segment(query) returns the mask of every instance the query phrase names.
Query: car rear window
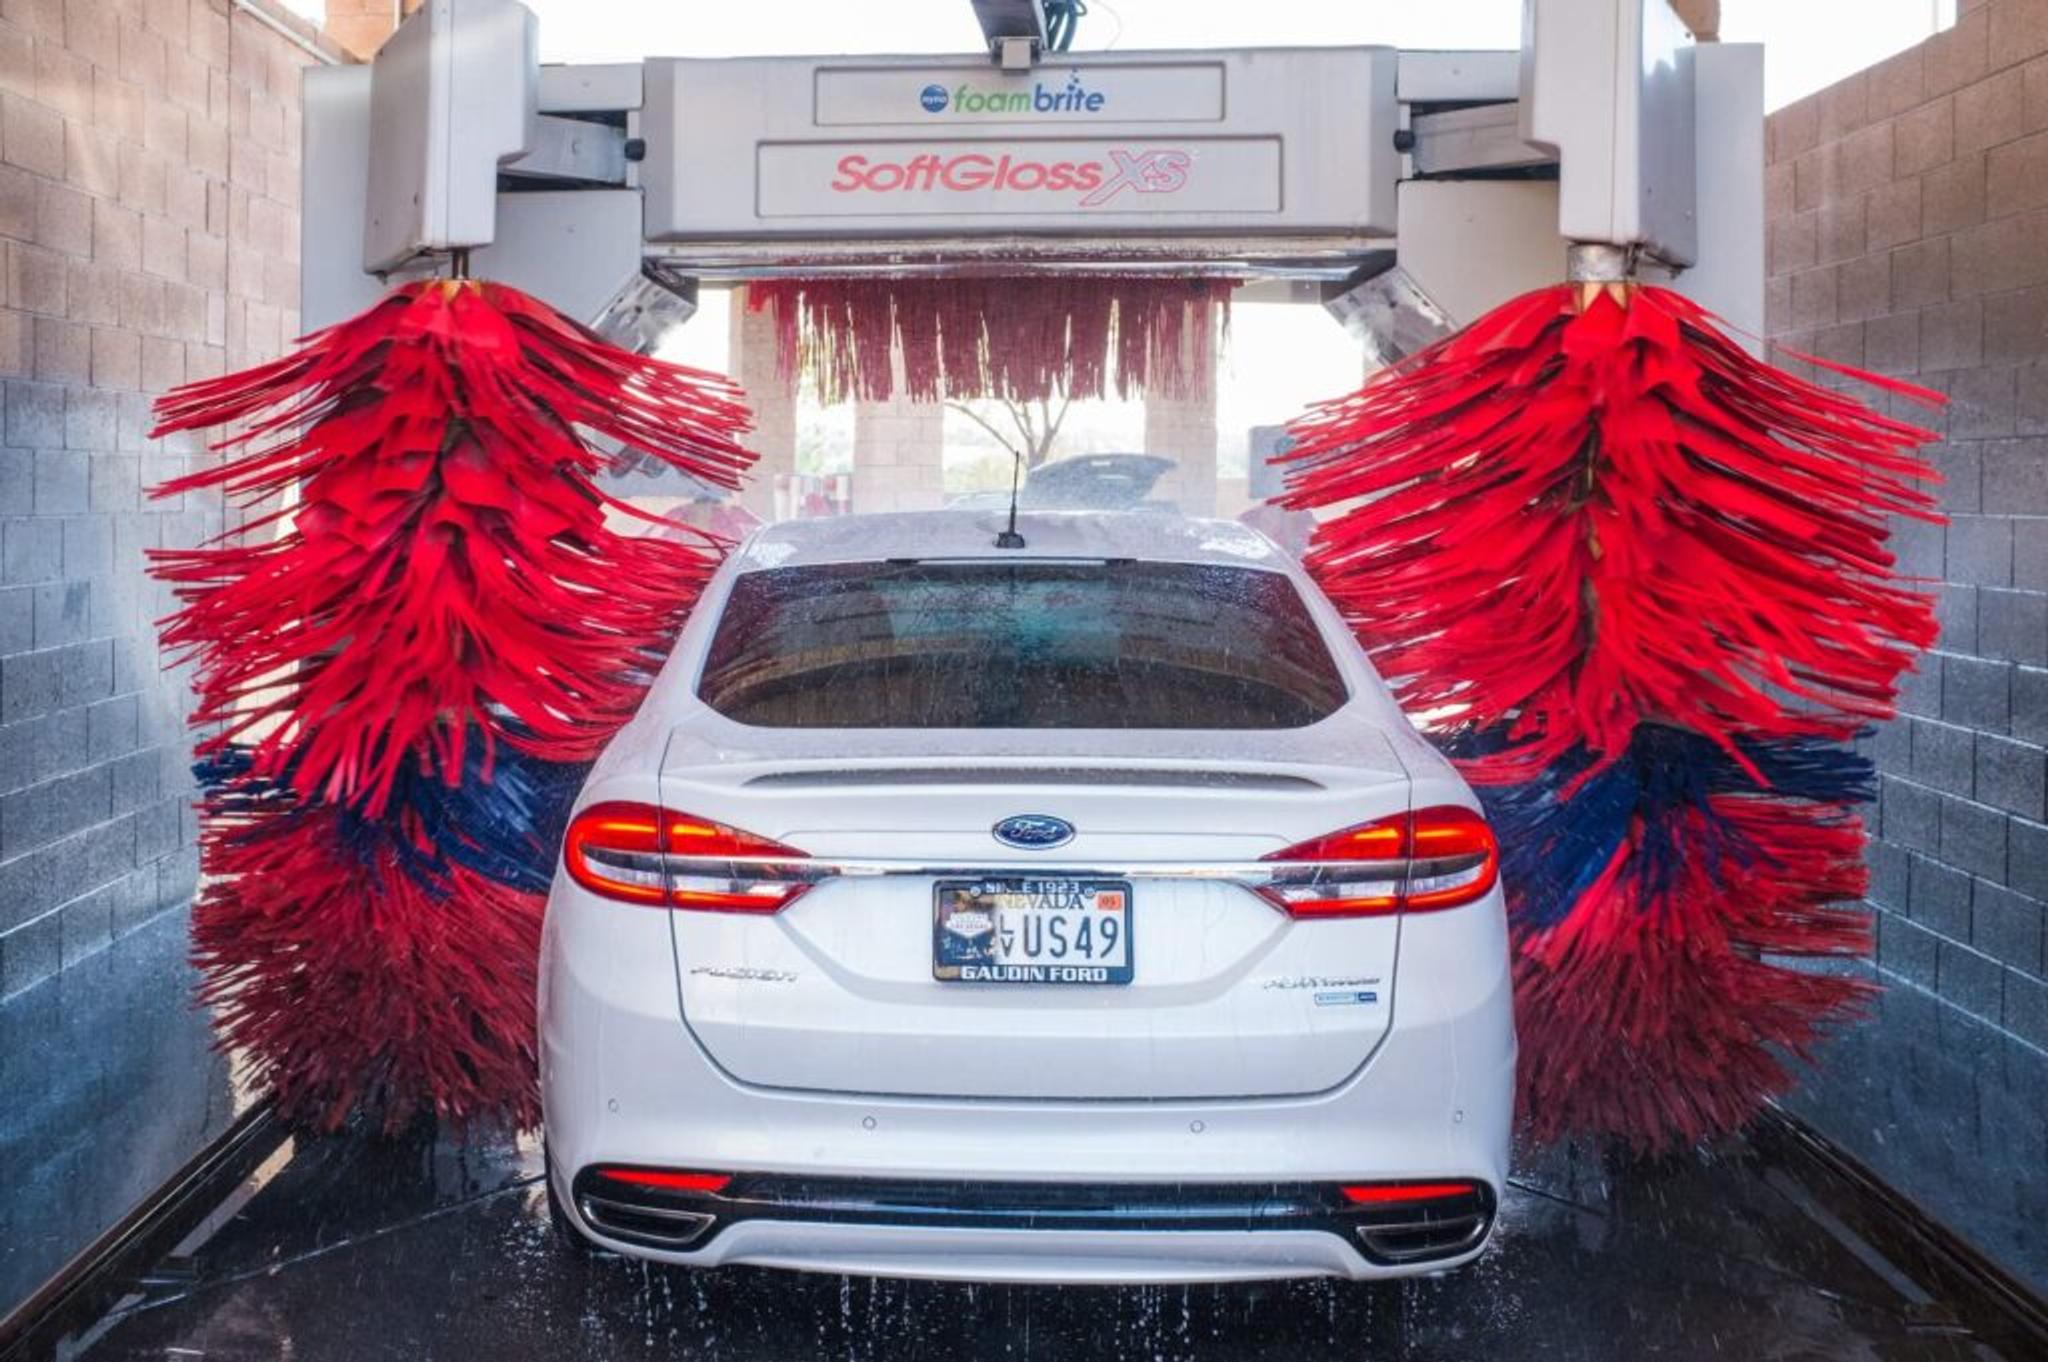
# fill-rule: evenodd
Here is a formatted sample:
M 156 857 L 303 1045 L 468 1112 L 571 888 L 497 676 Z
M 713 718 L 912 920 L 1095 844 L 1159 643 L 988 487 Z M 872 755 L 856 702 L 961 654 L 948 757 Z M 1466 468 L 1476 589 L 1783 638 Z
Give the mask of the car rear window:
M 716 711 L 741 723 L 768 727 L 933 728 L 1275 729 L 1306 726 L 1343 705 L 1347 690 L 1295 587 L 1283 574 L 1223 565 L 1115 562 L 867 563 L 764 570 L 739 577 L 720 619 L 698 689 Z

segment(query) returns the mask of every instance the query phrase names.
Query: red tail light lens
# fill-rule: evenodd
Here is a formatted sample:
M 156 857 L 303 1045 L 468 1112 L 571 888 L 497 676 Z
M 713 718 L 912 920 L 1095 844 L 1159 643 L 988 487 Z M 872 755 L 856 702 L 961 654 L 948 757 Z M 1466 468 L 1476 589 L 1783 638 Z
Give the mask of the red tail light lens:
M 690 815 L 663 812 L 650 804 L 608 801 L 583 810 L 572 822 L 565 839 L 564 863 L 572 879 L 591 892 L 619 901 L 703 911 L 774 913 L 792 902 L 821 877 L 818 869 L 806 866 L 806 854 L 769 839 Z
M 1340 1189 L 1350 1203 L 1360 1205 L 1388 1205 L 1440 1200 L 1478 1194 L 1479 1185 L 1468 1181 L 1448 1181 L 1444 1182 L 1346 1185 Z
M 702 1172 L 656 1169 L 605 1167 L 596 1170 L 597 1176 L 614 1183 L 648 1189 L 715 1194 L 722 1192 L 732 1181 L 731 1175 Z
M 1259 892 L 1294 917 L 1353 917 L 1445 909 L 1476 901 L 1492 889 L 1498 878 L 1498 847 L 1490 827 L 1479 814 L 1459 806 L 1436 806 L 1377 820 L 1306 841 L 1264 858 L 1276 864 L 1270 880 L 1258 886 Z

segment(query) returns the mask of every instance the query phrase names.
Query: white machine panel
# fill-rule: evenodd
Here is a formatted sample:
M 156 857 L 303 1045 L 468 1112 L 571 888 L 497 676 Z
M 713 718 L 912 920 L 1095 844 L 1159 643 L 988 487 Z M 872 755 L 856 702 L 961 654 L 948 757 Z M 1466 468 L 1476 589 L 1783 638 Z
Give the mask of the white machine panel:
M 537 25 L 532 13 L 512 0 L 427 0 L 378 51 L 371 74 L 369 183 L 362 239 L 363 269 L 378 272 L 394 269 L 421 252 L 484 246 L 495 239 L 498 167 L 531 151 L 538 100 Z
M 1677 276 L 1674 286 L 1728 321 L 1741 342 L 1760 354 L 1764 322 L 1765 253 L 1763 192 L 1765 151 L 1763 104 L 1764 45 L 1717 42 L 1701 44 L 1695 51 L 1697 103 L 1697 198 L 1702 249 L 1694 266 Z
M 1668 265 L 1689 266 L 1698 256 L 1694 161 L 1695 92 L 1692 40 L 1666 0 L 1525 0 L 1521 85 L 1522 136 L 1560 162 L 1559 232 L 1566 240 L 1639 246 Z
M 980 58 L 649 60 L 645 69 L 645 231 L 649 242 L 888 239 L 971 235 L 1226 234 L 1254 239 L 1319 233 L 1386 238 L 1396 229 L 1395 52 L 1384 47 L 1183 53 L 1067 55 L 1024 73 L 1004 73 Z

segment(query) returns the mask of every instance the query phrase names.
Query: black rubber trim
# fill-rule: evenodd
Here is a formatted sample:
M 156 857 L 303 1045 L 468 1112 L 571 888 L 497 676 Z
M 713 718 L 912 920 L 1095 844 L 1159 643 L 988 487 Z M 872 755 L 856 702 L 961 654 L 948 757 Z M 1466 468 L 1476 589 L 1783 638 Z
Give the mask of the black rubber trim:
M 1472 1193 L 1391 1205 L 1354 1205 L 1331 1183 L 1231 1184 L 1057 1184 L 814 1177 L 741 1173 L 719 1194 L 633 1187 L 603 1177 L 598 1167 L 578 1172 L 572 1188 L 579 1208 L 594 1196 L 615 1207 L 712 1213 L 716 1222 L 684 1243 L 668 1244 L 647 1235 L 648 1223 L 621 1221 L 617 1232 L 597 1223 L 593 1230 L 648 1247 L 695 1251 L 709 1246 L 731 1223 L 759 1219 L 787 1222 L 1024 1230 L 1203 1231 L 1311 1230 L 1337 1235 L 1378 1266 L 1406 1265 L 1459 1256 L 1483 1239 L 1498 1206 L 1495 1192 L 1480 1183 Z
M 2048 1300 L 1809 1125 L 1780 1108 L 1771 1106 L 1761 1114 L 1750 1133 L 1751 1143 L 1761 1156 L 1785 1169 L 1836 1216 L 1944 1304 L 1971 1333 L 2009 1357 L 2048 1357 Z
M 196 1227 L 283 1142 L 289 1132 L 267 1100 L 251 1108 L 199 1152 L 158 1189 L 74 1257 L 30 1297 L 0 1321 L 0 1362 L 23 1362 L 50 1357 L 63 1337 L 90 1325 L 133 1288 L 135 1281 Z

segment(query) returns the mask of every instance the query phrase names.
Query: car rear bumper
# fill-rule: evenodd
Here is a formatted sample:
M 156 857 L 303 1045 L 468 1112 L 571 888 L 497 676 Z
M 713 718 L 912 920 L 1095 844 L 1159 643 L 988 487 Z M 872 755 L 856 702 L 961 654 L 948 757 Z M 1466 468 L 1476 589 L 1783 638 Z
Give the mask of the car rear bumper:
M 598 1163 L 827 1178 L 989 1183 L 1206 1185 L 1474 1179 L 1497 1195 L 1506 1178 L 1515 1050 L 1505 944 L 1476 940 L 1471 921 L 1449 912 L 1404 921 L 1400 973 L 1434 986 L 1398 988 L 1394 1025 L 1367 1063 L 1329 1091 L 1298 1097 L 1124 1102 L 894 1098 L 762 1088 L 738 1082 L 714 1063 L 681 1023 L 671 942 L 663 913 L 611 907 L 578 921 L 573 951 L 557 938 L 564 923 L 551 908 L 541 1015 L 543 1101 L 558 1194 L 573 1209 L 573 1175 Z M 686 1264 L 740 1263 L 974 1280 L 1121 1281 L 1208 1280 L 1306 1275 L 1381 1276 L 1453 1266 L 1479 1250 L 1418 1264 L 1375 1264 L 1341 1235 L 1321 1229 L 1062 1229 L 830 1223 L 759 1218 L 732 1225 L 692 1252 L 628 1244 L 592 1229 L 593 1236 L 625 1252 Z
M 1002 1183 L 745 1174 L 712 1184 L 677 1187 L 667 1170 L 589 1167 L 565 1177 L 577 1221 L 596 1238 L 693 1261 L 722 1261 L 731 1242 L 742 1260 L 758 1262 L 765 1251 L 797 1258 L 826 1256 L 840 1270 L 893 1271 L 897 1258 L 921 1262 L 914 1275 L 985 1275 L 992 1264 L 953 1265 L 957 1255 L 1027 1264 L 999 1268 L 1004 1275 L 1035 1275 L 1029 1261 L 1062 1252 L 1094 1260 L 1090 1277 L 1179 1269 L 1207 1276 L 1247 1269 L 1260 1276 L 1305 1270 L 1361 1275 L 1370 1269 L 1435 1266 L 1464 1260 L 1483 1245 L 1493 1223 L 1498 1198 L 1484 1183 L 1384 1184 L 1347 1190 L 1343 1185 L 1206 1183 L 1087 1185 L 1035 1182 Z M 892 1266 L 870 1260 L 876 1253 L 889 1255 Z

